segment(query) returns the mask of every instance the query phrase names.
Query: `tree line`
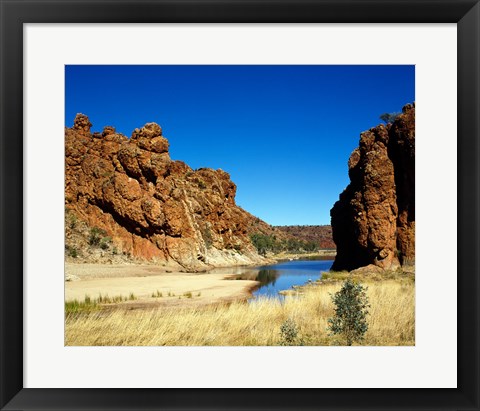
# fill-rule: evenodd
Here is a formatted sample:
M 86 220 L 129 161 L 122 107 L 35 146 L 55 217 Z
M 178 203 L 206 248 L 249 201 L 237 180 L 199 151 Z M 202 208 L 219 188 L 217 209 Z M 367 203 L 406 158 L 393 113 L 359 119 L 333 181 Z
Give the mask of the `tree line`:
M 277 239 L 275 235 L 270 235 L 259 233 L 253 233 L 250 237 L 252 243 L 256 248 L 259 254 L 265 256 L 269 252 L 278 253 L 283 251 L 287 252 L 296 253 L 315 252 L 319 250 L 319 246 L 317 242 L 311 241 L 305 241 L 292 238 L 284 239 Z

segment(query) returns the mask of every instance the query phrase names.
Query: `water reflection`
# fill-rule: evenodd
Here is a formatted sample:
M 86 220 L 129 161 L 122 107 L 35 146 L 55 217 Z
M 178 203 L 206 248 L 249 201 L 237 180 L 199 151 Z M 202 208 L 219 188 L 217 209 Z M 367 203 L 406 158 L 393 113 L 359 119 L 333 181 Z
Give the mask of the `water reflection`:
M 269 266 L 263 266 L 254 268 L 248 267 L 239 267 L 234 270 L 235 278 L 243 280 L 254 280 L 260 283 L 257 288 L 253 291 L 253 298 L 257 298 L 261 296 L 283 299 L 279 291 L 291 289 L 293 286 L 302 285 L 310 281 L 315 281 L 321 277 L 321 272 L 329 270 L 334 260 L 330 259 L 328 260 L 299 260 L 284 262 Z
M 260 286 L 271 284 L 274 286 L 278 277 L 281 275 L 279 271 L 274 269 L 260 269 L 256 278 L 257 279 L 255 280 L 260 282 Z
M 260 282 L 259 287 L 269 284 L 275 285 L 276 280 L 280 275 L 280 271 L 273 269 L 269 269 L 262 268 L 258 269 L 252 269 L 248 271 L 236 276 L 236 279 L 241 280 L 251 280 Z

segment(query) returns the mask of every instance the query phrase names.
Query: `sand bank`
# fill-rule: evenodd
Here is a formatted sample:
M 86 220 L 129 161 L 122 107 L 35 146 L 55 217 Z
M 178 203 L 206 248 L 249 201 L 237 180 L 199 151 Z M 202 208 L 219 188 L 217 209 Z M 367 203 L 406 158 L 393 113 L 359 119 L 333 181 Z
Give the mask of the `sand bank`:
M 250 290 L 257 285 L 257 281 L 245 280 L 229 280 L 229 270 L 225 269 L 225 273 L 196 273 L 166 272 L 161 268 L 149 265 L 109 266 L 98 264 L 66 264 L 66 272 L 79 278 L 78 281 L 65 282 L 65 300 L 84 300 L 86 295 L 97 299 L 99 295 L 112 297 L 121 295 L 127 297 L 132 293 L 136 296 L 136 300 L 123 303 L 133 306 L 150 305 L 189 306 L 225 302 L 246 298 L 250 295 Z

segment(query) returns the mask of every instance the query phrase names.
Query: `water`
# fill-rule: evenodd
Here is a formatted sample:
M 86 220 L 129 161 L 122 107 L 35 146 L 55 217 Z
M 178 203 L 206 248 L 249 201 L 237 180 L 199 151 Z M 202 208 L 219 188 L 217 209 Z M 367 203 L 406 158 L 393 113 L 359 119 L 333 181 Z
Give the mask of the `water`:
M 241 268 L 241 272 L 236 272 L 238 279 L 246 279 L 260 281 L 259 287 L 253 291 L 253 298 L 266 297 L 283 298 L 279 291 L 291 289 L 295 285 L 305 285 L 309 280 L 314 281 L 320 278 L 322 271 L 328 271 L 333 263 L 333 259 L 327 260 L 297 260 L 284 262 L 273 265 L 263 266 L 252 268 Z

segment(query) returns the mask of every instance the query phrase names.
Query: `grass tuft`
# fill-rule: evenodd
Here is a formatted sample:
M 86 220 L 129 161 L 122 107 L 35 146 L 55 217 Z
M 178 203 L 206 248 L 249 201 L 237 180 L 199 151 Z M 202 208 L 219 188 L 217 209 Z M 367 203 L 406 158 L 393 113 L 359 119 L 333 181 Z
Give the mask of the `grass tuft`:
M 138 298 L 131 292 L 129 297 L 125 296 L 119 295 L 113 297 L 109 297 L 108 294 L 102 295 L 100 292 L 97 298 L 93 298 L 86 294 L 82 302 L 77 299 L 71 300 L 65 302 L 65 314 L 67 315 L 73 313 L 89 312 L 101 309 L 101 305 L 116 304 L 124 302 L 130 300 L 135 300 Z

